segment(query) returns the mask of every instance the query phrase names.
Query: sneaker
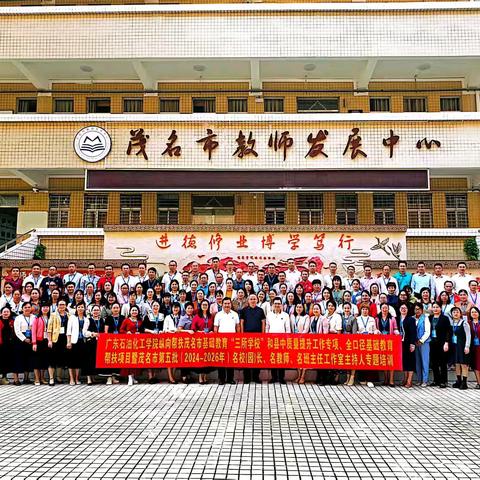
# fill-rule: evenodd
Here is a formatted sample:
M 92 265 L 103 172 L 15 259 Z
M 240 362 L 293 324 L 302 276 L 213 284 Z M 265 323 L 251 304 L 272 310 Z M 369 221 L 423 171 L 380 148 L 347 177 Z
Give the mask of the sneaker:
M 112 379 L 113 384 L 119 384 L 120 382 L 119 380 L 114 377 L 111 377 Z
M 42 384 L 39 382 L 34 382 L 35 387 L 36 386 L 40 386 Z
M 428 387 L 428 384 L 425 382 L 424 382 L 419 386 L 423 388 L 425 387 Z
M 372 382 L 367 382 L 367 387 L 372 388 L 374 388 L 374 383 Z

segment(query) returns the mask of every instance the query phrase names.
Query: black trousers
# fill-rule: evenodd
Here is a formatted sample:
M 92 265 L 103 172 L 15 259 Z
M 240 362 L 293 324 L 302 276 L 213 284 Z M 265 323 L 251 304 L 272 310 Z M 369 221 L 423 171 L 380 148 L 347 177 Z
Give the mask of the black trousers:
M 259 381 L 260 369 L 244 369 L 243 371 L 244 383 L 250 383 L 253 379 L 253 381 L 258 382 Z
M 448 357 L 449 353 L 443 351 L 443 343 L 436 341 L 430 341 L 430 360 L 434 381 L 435 383 L 439 384 L 443 383 L 447 384 L 448 372 Z
M 232 368 L 218 368 L 218 378 L 220 382 L 229 382 L 233 381 L 234 377 L 234 369 Z
M 276 382 L 285 380 L 285 369 L 271 369 L 271 372 L 272 380 Z

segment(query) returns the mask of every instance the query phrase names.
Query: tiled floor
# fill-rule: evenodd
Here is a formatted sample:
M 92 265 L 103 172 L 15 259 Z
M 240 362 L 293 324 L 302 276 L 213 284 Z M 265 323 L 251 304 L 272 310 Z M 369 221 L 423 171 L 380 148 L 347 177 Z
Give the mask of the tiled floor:
M 40 478 L 249 479 L 396 478 L 472 479 L 480 476 L 479 444 L 480 440 L 479 390 L 404 389 L 303 385 L 192 385 L 138 385 L 54 386 L 0 386 L 0 478 Z

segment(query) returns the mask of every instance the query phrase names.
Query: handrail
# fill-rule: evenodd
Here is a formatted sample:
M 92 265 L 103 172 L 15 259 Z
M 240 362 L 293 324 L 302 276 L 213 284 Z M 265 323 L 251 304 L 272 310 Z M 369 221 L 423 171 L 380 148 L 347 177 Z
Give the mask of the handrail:
M 2 253 L 9 249 L 12 245 L 13 246 L 18 243 L 18 239 L 19 239 L 31 234 L 32 233 L 36 231 L 36 229 L 32 229 L 22 234 L 16 235 L 16 237 L 0 245 L 0 253 Z

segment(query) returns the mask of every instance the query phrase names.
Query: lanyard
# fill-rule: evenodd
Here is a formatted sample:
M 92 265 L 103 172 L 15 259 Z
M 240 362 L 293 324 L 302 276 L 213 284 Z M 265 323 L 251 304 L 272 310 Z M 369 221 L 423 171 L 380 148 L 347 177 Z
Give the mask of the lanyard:
M 366 318 L 366 319 L 362 316 L 360 316 L 360 318 L 362 322 L 363 330 L 366 331 L 367 331 L 367 327 L 369 319 L 369 317 Z
M 35 289 L 40 281 L 40 277 L 39 276 L 36 281 L 35 279 L 36 278 L 32 276 L 33 284 L 34 282 L 34 285 Z
M 208 317 L 207 315 L 204 319 L 204 329 L 207 330 L 208 328 Z
M 456 333 L 459 327 L 463 325 L 463 320 L 462 320 L 458 322 L 454 322 L 453 326 L 454 334 L 455 336 L 456 334 Z
M 101 319 L 95 320 L 94 318 L 94 320 L 96 327 L 98 333 L 100 333 L 100 325 Z
M 113 318 L 114 324 L 114 333 L 118 333 L 119 318 L 117 317 L 118 318 Z
M 64 327 L 66 326 L 67 317 L 66 313 L 65 315 L 59 315 L 61 320 L 61 326 Z
M 383 318 L 381 318 L 382 332 L 385 331 L 387 331 L 387 326 L 389 322 L 389 321 L 388 317 L 385 321 Z
M 27 330 L 30 330 L 30 318 L 29 316 L 27 320 L 27 317 L 24 316 L 24 318 L 27 324 Z
M 470 293 L 472 292 L 469 292 L 469 295 L 471 299 L 473 304 L 476 305 L 478 294 L 479 293 L 475 294 L 475 297 L 472 297 L 474 296 Z

